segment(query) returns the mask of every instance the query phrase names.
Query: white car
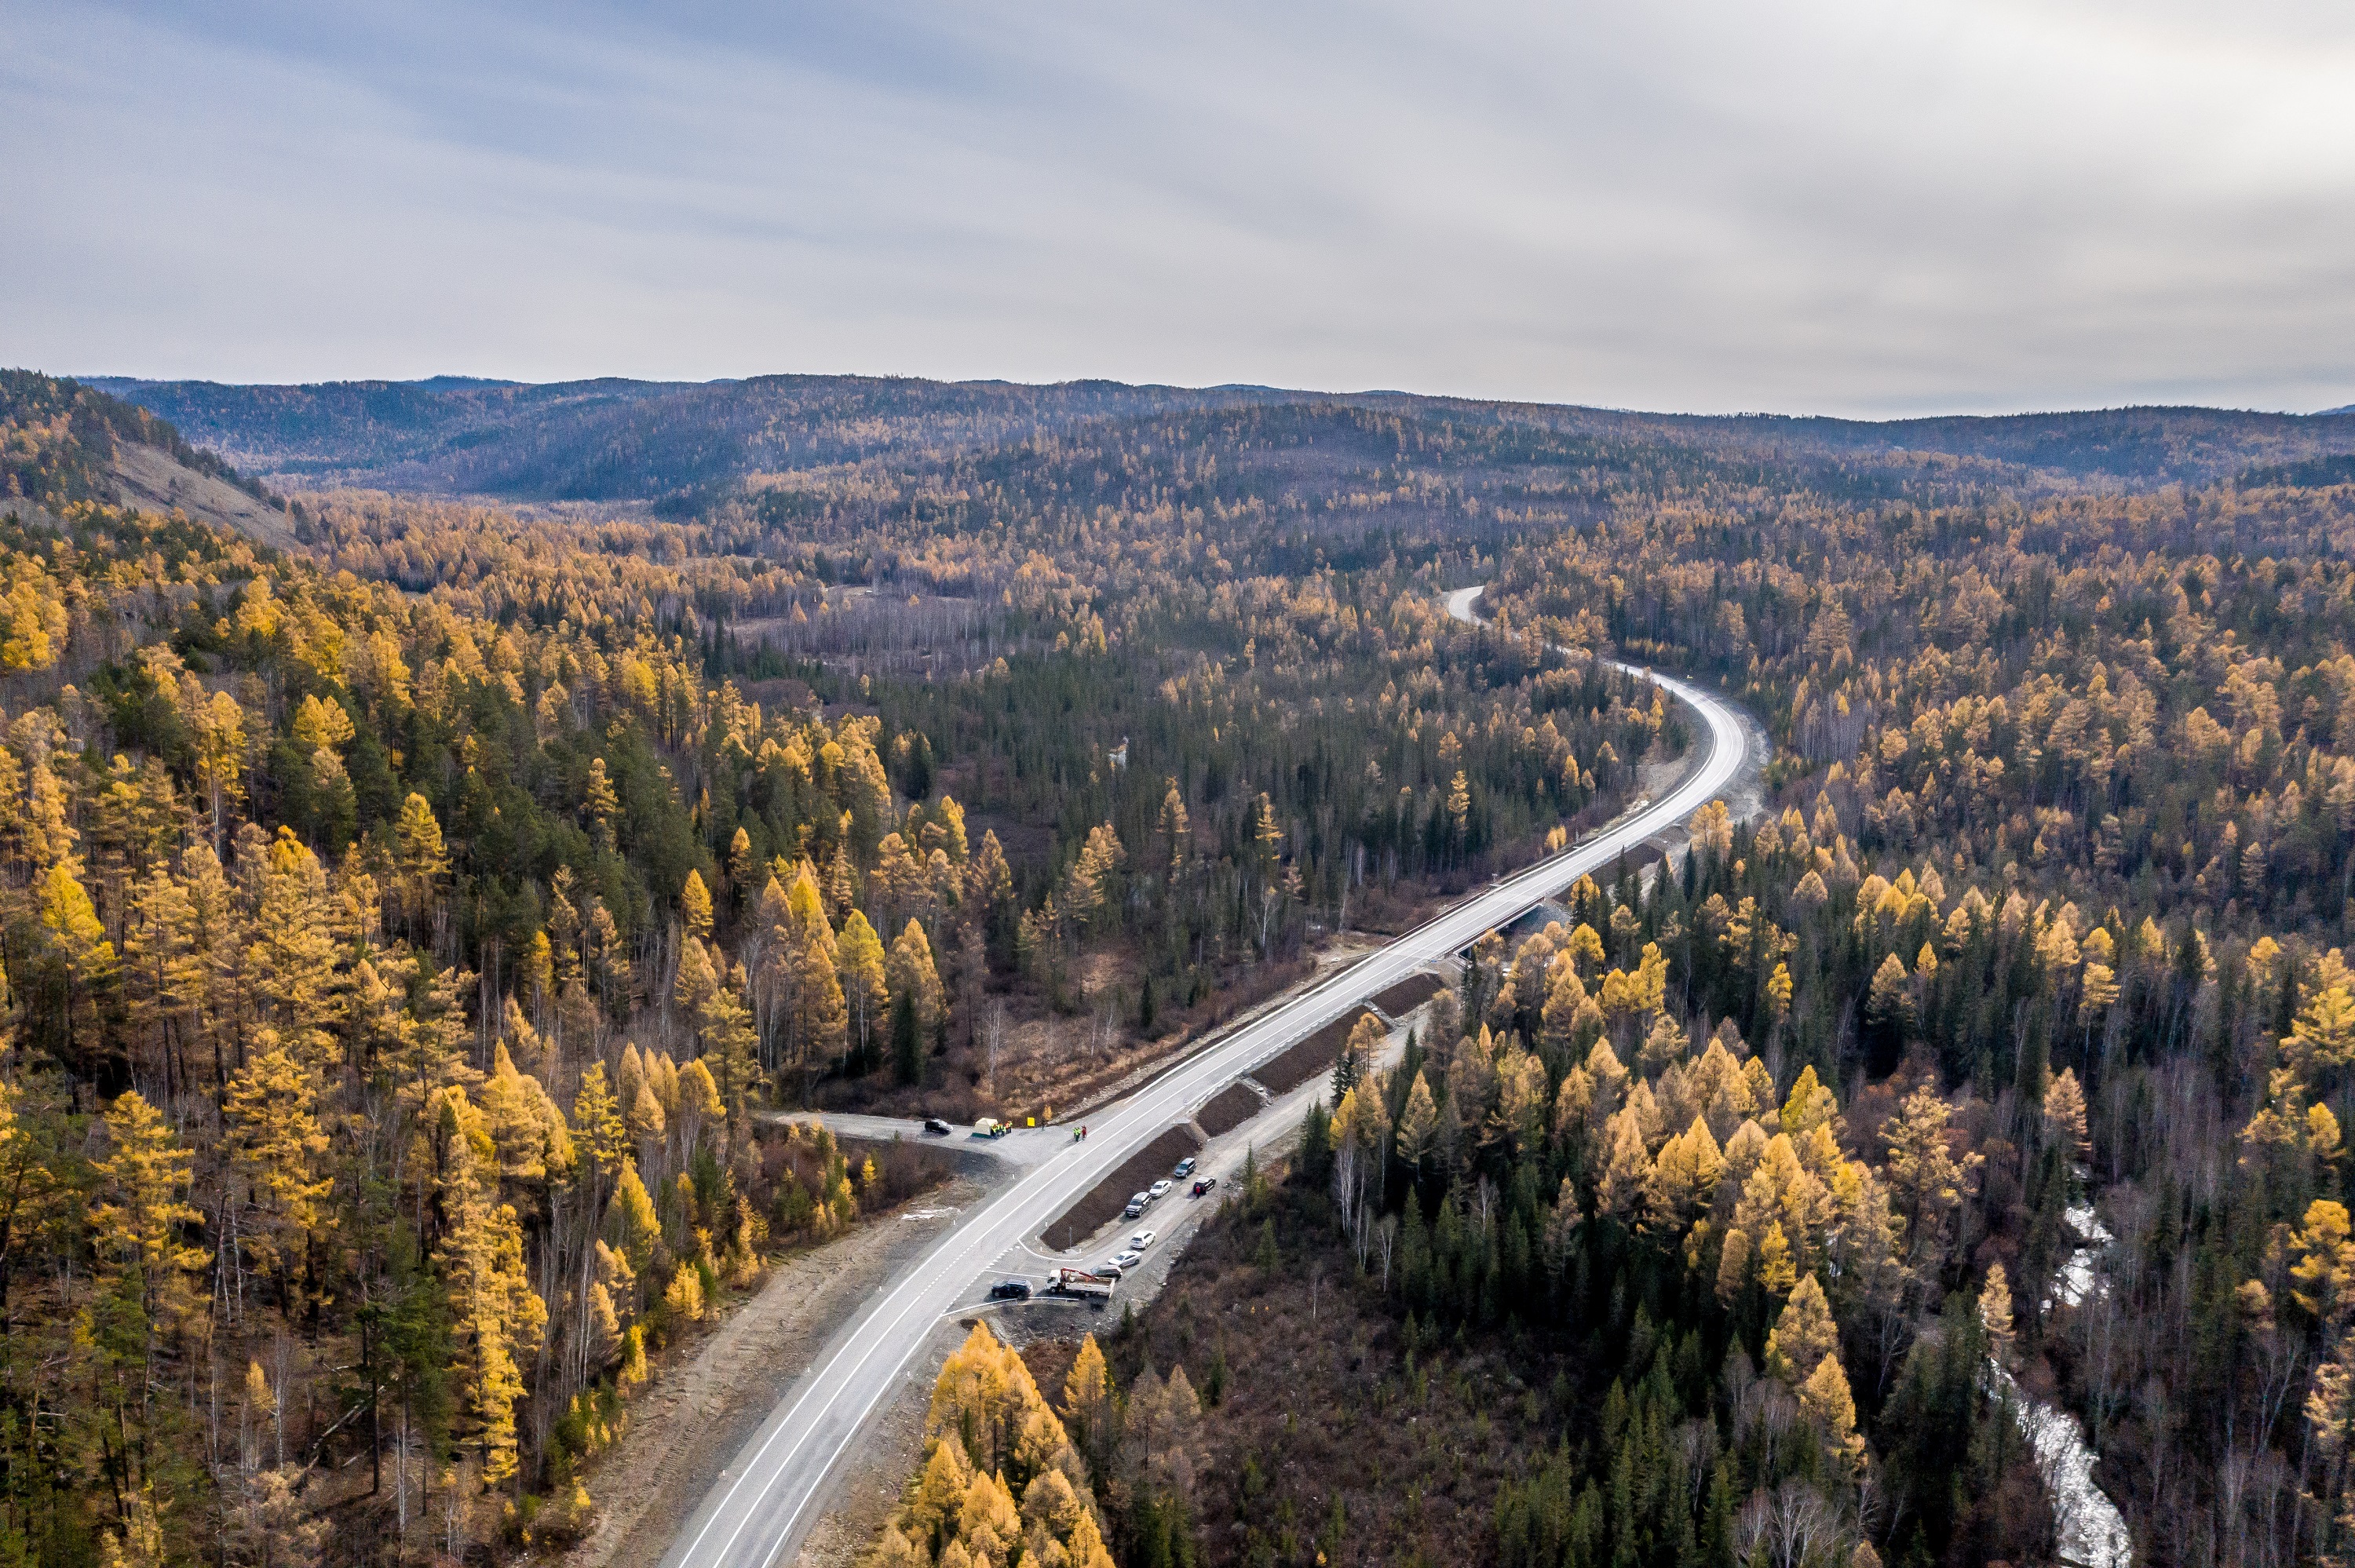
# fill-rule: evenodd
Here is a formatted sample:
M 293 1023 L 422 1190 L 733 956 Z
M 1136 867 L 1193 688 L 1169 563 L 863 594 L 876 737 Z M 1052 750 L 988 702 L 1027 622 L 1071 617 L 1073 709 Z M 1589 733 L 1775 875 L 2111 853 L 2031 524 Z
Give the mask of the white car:
M 1155 1181 L 1148 1190 L 1151 1198 L 1156 1201 L 1167 1195 L 1173 1186 L 1173 1182 L 1168 1178 Z
M 1115 1255 L 1109 1262 L 1109 1267 L 1116 1271 L 1124 1271 L 1135 1266 L 1142 1261 L 1142 1256 L 1137 1251 L 1128 1250 Z
M 1129 1247 L 1139 1253 L 1150 1247 L 1157 1237 L 1157 1233 L 1150 1228 L 1135 1233 L 1129 1239 Z

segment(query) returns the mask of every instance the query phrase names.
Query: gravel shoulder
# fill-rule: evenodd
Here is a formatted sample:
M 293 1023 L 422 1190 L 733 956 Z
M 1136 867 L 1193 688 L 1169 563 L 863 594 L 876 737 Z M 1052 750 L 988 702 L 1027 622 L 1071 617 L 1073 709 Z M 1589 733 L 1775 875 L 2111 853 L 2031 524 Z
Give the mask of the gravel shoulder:
M 1075 1342 L 1090 1332 L 1107 1334 L 1118 1327 L 1123 1304 L 1141 1312 L 1160 1294 L 1174 1269 L 1183 1267 L 1187 1248 L 1199 1224 L 1218 1209 L 1218 1200 L 1192 1201 L 1175 1196 L 1156 1210 L 1165 1236 L 1123 1280 L 1114 1308 L 1103 1311 L 1047 1300 L 975 1310 L 939 1325 L 904 1373 L 891 1398 L 878 1408 L 864 1440 L 834 1479 L 826 1515 L 808 1533 L 794 1561 L 794 1568 L 851 1568 L 872 1545 L 921 1459 L 923 1420 L 940 1368 L 977 1320 L 987 1319 L 999 1339 L 1018 1349 L 1050 1339 Z M 1282 1154 L 1295 1139 L 1308 1103 L 1327 1091 L 1320 1080 L 1277 1098 L 1261 1116 L 1210 1142 L 1200 1153 L 1202 1172 L 1220 1174 L 1223 1193 L 1233 1190 L 1248 1152 L 1255 1148 L 1263 1160 Z M 1076 1261 L 1106 1253 L 1135 1223 L 1115 1220 L 1069 1255 Z M 1386 1042 L 1377 1065 L 1391 1065 L 1402 1050 L 1408 1024 L 1402 1022 Z M 1035 1270 L 1046 1255 L 1033 1254 L 1027 1259 L 1008 1257 L 1009 1272 Z
M 887 1287 L 1003 1181 L 1019 1176 L 1027 1150 L 1010 1147 L 1016 1139 L 1067 1136 L 1028 1128 L 986 1151 L 956 1141 L 937 1146 L 963 1158 L 964 1172 L 950 1183 L 826 1245 L 781 1262 L 764 1286 L 633 1405 L 631 1430 L 584 1479 L 602 1507 L 596 1529 L 566 1560 L 568 1568 L 634 1568 L 660 1562 L 685 1524 L 792 1386 L 870 1295 Z M 849 1568 L 871 1547 L 921 1457 L 923 1418 L 942 1364 L 979 1319 L 1018 1348 L 1040 1340 L 1077 1340 L 1117 1326 L 1121 1312 L 1039 1300 L 996 1310 L 980 1305 L 938 1323 L 829 1480 L 822 1515 L 805 1535 L 792 1561 L 796 1568 Z M 1263 1158 L 1293 1141 L 1309 1101 L 1327 1092 L 1320 1073 L 1202 1148 L 1200 1170 L 1231 1189 L 1253 1146 Z M 1165 1236 L 1123 1283 L 1120 1300 L 1141 1310 L 1159 1294 L 1199 1224 L 1218 1204 L 1178 1200 L 1158 1216 Z M 1000 1261 L 999 1273 L 1031 1274 L 1062 1258 L 1024 1244 Z M 1061 1257 L 1092 1258 L 1126 1233 L 1117 1220 Z M 1377 1059 L 1386 1065 L 1403 1046 L 1408 1020 L 1400 1021 Z M 906 1130 L 897 1123 L 877 1123 L 874 1133 Z
M 566 1559 L 569 1568 L 635 1568 L 658 1562 L 694 1510 L 789 1387 L 866 1298 L 937 1241 L 987 1189 L 966 1174 L 830 1242 L 779 1262 L 756 1295 L 736 1306 L 685 1361 L 671 1364 L 631 1406 L 630 1429 L 584 1478 L 599 1507 L 597 1526 Z M 882 1523 L 879 1510 L 858 1538 L 862 1545 Z M 891 1420 L 897 1425 L 906 1401 L 896 1401 Z M 831 1511 L 826 1534 L 847 1510 Z

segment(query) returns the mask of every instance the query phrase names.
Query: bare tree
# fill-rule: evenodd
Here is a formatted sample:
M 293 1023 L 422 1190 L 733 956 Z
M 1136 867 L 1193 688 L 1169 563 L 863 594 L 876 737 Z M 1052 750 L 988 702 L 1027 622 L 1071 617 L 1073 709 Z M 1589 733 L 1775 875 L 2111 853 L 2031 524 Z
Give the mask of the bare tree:
M 985 1056 L 985 1077 L 993 1083 L 1007 1030 L 1005 1003 L 1001 999 L 991 1001 L 984 1029 Z
M 1337 1150 L 1332 1178 L 1332 1195 L 1346 1234 L 1354 1245 L 1357 1241 L 1361 1221 L 1360 1200 L 1362 1186 L 1359 1171 L 1359 1151 L 1355 1139 L 1344 1139 Z
M 1818 1490 L 1802 1481 L 1786 1480 L 1769 1493 L 1763 1490 L 1753 1495 L 1737 1518 L 1737 1532 L 1745 1560 L 1753 1560 L 1763 1544 L 1769 1561 L 1780 1568 L 1796 1568 L 1814 1559 L 1830 1560 L 1832 1547 L 1841 1534 L 1839 1512 Z

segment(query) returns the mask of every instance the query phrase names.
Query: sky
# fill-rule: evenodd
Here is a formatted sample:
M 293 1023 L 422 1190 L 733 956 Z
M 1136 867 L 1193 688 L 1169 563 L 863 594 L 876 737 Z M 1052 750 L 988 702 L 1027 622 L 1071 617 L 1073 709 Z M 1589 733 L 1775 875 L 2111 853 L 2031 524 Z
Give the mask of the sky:
M 539 381 L 610 375 L 693 380 L 783 371 L 1371 388 L 1658 409 L 1894 415 L 2190 402 L 2306 411 L 2355 401 L 2355 8 L 2339 0 L 1717 0 L 1353 5 L 883 0 L 858 5 L 133 4 L 0 0 L 0 361 L 58 372 L 284 382 L 463 374 Z

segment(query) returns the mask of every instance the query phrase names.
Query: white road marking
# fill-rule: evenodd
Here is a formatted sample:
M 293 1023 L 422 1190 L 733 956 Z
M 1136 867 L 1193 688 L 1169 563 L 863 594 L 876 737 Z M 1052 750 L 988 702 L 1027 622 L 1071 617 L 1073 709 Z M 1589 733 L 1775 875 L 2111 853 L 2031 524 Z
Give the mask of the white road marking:
M 1241 1026 L 1231 1037 L 1160 1075 L 1123 1103 L 1090 1114 L 1088 1139 L 1067 1143 L 971 1213 L 844 1330 L 806 1372 L 701 1505 L 663 1561 L 664 1568 L 766 1568 L 798 1541 L 830 1474 L 943 1317 L 950 1315 L 991 1264 L 1039 1234 L 1065 1209 L 1149 1142 L 1231 1082 L 1426 963 L 1456 951 L 1664 828 L 1681 822 L 1732 781 L 1742 761 L 1743 730 L 1726 705 L 1682 682 L 1614 662 L 1622 671 L 1644 674 L 1704 718 L 1710 749 L 1701 765 L 1665 799 L 1607 826 L 1583 844 L 1495 882 L 1464 902 L 1327 980 Z M 1449 595 L 1449 614 L 1470 621 L 1476 588 Z

